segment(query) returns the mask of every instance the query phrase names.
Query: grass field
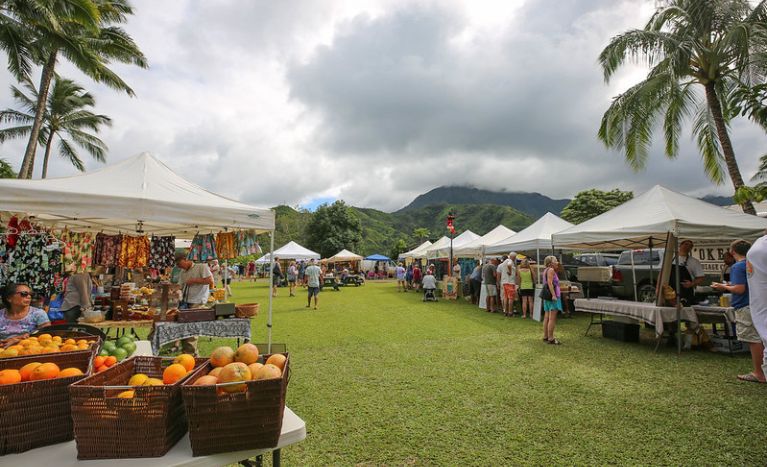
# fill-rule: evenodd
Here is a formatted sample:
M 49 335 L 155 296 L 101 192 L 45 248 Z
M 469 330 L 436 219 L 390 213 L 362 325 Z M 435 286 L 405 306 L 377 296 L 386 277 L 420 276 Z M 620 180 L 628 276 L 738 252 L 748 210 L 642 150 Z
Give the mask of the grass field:
M 394 283 L 369 283 L 363 287 L 322 292 L 319 311 L 307 309 L 302 288 L 297 297 L 288 297 L 287 289 L 280 289 L 274 304 L 273 342 L 287 343 L 293 362 L 287 404 L 306 421 L 308 435 L 306 440 L 283 451 L 284 465 L 510 465 L 527 464 L 582 465 L 586 464 L 655 465 L 767 465 L 767 386 L 736 382 L 735 374 L 749 370 L 749 360 L 704 352 L 685 352 L 680 356 L 667 347 L 654 354 L 652 343 L 628 344 L 600 338 L 598 329 L 584 338 L 588 317 L 560 321 L 557 335 L 564 345 L 555 347 L 541 342 L 541 323 L 486 313 L 464 302 L 422 303 L 416 293 L 397 293 Z M 253 322 L 253 341 L 266 341 L 267 288 L 263 282 L 234 284 L 236 302 L 260 301 L 262 313 Z M 201 339 L 201 352 L 206 355 L 217 343 Z

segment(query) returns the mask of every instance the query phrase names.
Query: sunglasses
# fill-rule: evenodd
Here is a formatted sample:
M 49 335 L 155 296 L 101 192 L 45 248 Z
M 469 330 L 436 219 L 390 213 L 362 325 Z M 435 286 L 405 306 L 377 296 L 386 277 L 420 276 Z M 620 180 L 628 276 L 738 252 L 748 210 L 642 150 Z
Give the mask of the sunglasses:
M 27 291 L 23 291 L 19 292 L 16 292 L 16 295 L 18 295 L 24 298 L 32 296 L 32 293 Z

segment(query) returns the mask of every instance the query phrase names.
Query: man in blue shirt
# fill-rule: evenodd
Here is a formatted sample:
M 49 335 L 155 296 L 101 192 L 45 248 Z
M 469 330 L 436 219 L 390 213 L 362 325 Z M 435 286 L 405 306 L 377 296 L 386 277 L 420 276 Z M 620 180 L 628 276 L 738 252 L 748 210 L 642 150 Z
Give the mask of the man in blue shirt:
M 738 375 L 738 379 L 744 381 L 765 383 L 765 376 L 762 367 L 764 347 L 761 339 L 753 323 L 749 303 L 749 294 L 747 278 L 746 256 L 752 244 L 744 240 L 734 240 L 730 246 L 730 252 L 737 262 L 731 266 L 729 283 L 712 283 L 713 288 L 727 292 L 732 294 L 731 305 L 735 310 L 737 336 L 740 341 L 748 343 L 754 369 L 750 374 Z

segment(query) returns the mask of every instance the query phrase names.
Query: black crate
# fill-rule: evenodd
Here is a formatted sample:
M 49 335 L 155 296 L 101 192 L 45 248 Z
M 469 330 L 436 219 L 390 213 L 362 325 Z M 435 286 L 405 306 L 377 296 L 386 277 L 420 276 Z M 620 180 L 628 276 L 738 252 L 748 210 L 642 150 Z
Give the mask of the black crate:
M 602 334 L 604 338 L 608 338 L 625 342 L 639 342 L 639 336 L 640 326 L 637 324 L 620 322 L 607 320 L 602 323 Z

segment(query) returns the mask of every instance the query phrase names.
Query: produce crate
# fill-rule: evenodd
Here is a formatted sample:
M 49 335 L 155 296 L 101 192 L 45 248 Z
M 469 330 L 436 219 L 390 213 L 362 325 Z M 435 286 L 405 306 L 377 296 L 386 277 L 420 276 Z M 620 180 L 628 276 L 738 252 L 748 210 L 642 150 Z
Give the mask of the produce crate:
M 194 309 L 180 310 L 177 318 L 177 322 L 181 323 L 190 322 L 211 321 L 215 320 L 216 316 L 214 308 L 200 308 L 198 309 Z
M 233 316 L 236 312 L 234 303 L 220 303 L 214 305 L 215 315 L 216 317 L 225 316 Z
M 75 367 L 83 371 L 85 375 L 36 381 L 30 381 L 0 386 L 0 455 L 23 452 L 34 448 L 68 441 L 73 438 L 73 427 L 70 409 L 70 397 L 66 387 L 83 378 L 91 372 L 93 351 L 79 351 L 47 354 L 0 359 L 0 369 L 19 369 L 28 363 L 37 362 L 45 363 L 50 362 L 55 363 L 61 369 Z
M 710 335 L 711 349 L 712 351 L 729 354 L 745 353 L 749 352 L 749 348 L 748 344 L 738 340 L 735 336 L 714 335 Z
M 289 380 L 289 353 L 283 353 L 287 358 L 281 378 L 246 382 L 247 392 L 219 395 L 217 386 L 192 386 L 199 377 L 206 375 L 213 367 L 209 362 L 199 368 L 182 386 L 182 394 L 189 422 L 189 436 L 194 457 L 216 453 L 276 447 L 280 436 L 287 388 Z M 271 355 L 264 355 L 259 361 L 263 361 Z
M 638 324 L 618 322 L 618 321 L 606 320 L 602 322 L 602 335 L 606 338 L 627 342 L 639 342 L 639 335 L 640 327 Z
M 187 430 L 187 422 L 180 391 L 181 382 L 194 373 L 194 369 L 184 378 L 171 385 L 127 387 L 130 377 L 136 373 L 144 373 L 150 377 L 162 379 L 163 369 L 173 362 L 173 358 L 138 356 L 126 360 L 105 371 L 93 375 L 70 386 L 71 410 L 79 459 L 94 459 L 162 457 L 183 437 Z M 118 399 L 116 394 L 131 389 L 135 390 L 134 399 Z M 200 366 L 208 360 L 198 358 L 195 365 Z

